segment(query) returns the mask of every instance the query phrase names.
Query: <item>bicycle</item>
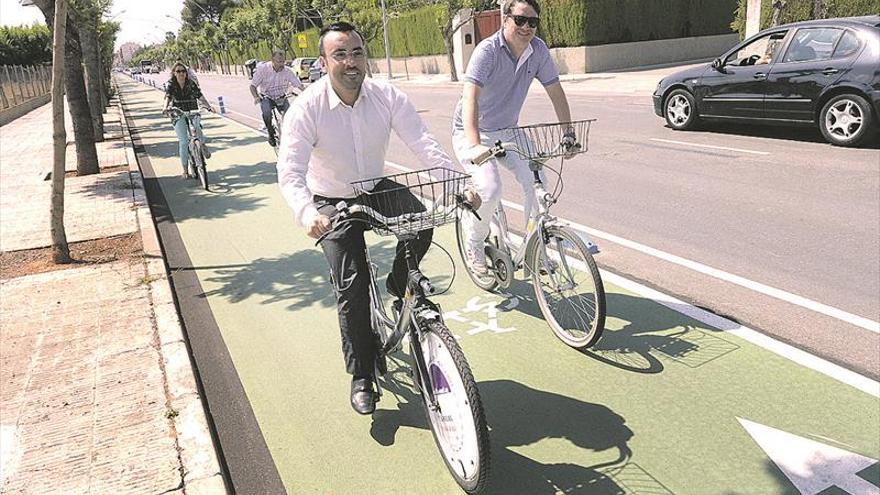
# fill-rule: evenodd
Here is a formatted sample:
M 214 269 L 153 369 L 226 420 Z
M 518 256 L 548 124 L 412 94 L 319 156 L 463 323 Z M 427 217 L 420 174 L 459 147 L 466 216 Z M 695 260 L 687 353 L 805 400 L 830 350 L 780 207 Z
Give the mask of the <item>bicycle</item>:
M 400 349 L 405 336 L 409 341 L 409 357 L 414 386 L 421 395 L 433 436 L 448 469 L 460 487 L 468 494 L 479 494 L 485 485 L 489 474 L 489 454 L 488 431 L 482 404 L 473 375 L 462 351 L 453 335 L 444 323 L 440 306 L 427 299 L 436 289 L 419 269 L 411 244 L 418 232 L 455 221 L 457 209 L 470 207 L 463 200 L 464 184 L 469 175 L 442 167 L 426 170 L 433 177 L 427 180 L 421 172 L 408 172 L 352 183 L 361 204 L 336 203 L 338 214 L 332 219 L 332 231 L 348 222 L 362 222 L 380 236 L 395 236 L 404 245 L 408 274 L 404 296 L 393 304 L 391 316 L 387 315 L 377 281 L 377 266 L 370 258 L 369 249 L 365 248 L 370 280 L 371 323 L 378 350 L 374 376 L 377 400 L 382 398 L 382 387 L 378 378 L 388 373 L 386 357 Z M 381 212 L 402 211 L 398 194 L 407 189 L 428 204 L 424 211 L 387 217 Z M 384 179 L 395 181 L 399 187 L 373 192 L 377 183 Z M 329 231 L 316 242 L 322 243 Z
M 273 148 L 277 156 L 280 143 L 281 131 L 284 113 L 278 108 L 289 98 L 296 95 L 291 91 L 281 96 L 274 98 L 264 93 L 259 93 L 260 99 L 267 99 L 271 101 L 272 123 L 274 129 L 275 141 Z
M 183 110 L 173 105 L 170 109 L 172 117 L 172 122 L 178 118 L 182 118 L 186 119 L 188 129 L 189 141 L 188 145 L 189 155 L 189 159 L 188 166 L 192 168 L 197 174 L 204 190 L 209 191 L 209 181 L 206 168 L 206 160 L 201 143 L 198 137 L 193 119 L 193 117 L 200 116 L 202 112 L 198 109 L 194 110 Z
M 595 119 L 563 123 L 541 124 L 512 128 L 515 141 L 504 143 L 499 140 L 487 151 L 472 161 L 478 165 L 512 151 L 527 159 L 534 178 L 534 195 L 537 211 L 528 223 L 522 244 L 516 247 L 511 243 L 506 214 L 500 201 L 490 223 L 490 231 L 484 245 L 489 272 L 486 276 L 473 272 L 464 255 L 467 238 L 460 215 L 456 222 L 456 234 L 459 250 L 468 274 L 476 285 L 486 291 L 509 288 L 516 271 L 523 269 L 531 279 L 538 305 L 550 328 L 558 338 L 571 347 L 578 349 L 587 349 L 599 340 L 603 331 L 606 312 L 604 287 L 597 267 L 592 255 L 595 246 L 584 241 L 581 234 L 571 228 L 549 213 L 551 206 L 556 203 L 562 190 L 562 165 L 558 172 L 545 165 L 548 160 L 562 156 L 562 164 L 569 157 L 587 151 L 590 125 Z M 546 191 L 540 172 L 544 168 L 555 172 L 559 178 L 553 193 Z M 581 273 L 586 274 L 583 281 L 576 276 Z M 584 289 L 582 295 L 575 292 L 579 288 Z

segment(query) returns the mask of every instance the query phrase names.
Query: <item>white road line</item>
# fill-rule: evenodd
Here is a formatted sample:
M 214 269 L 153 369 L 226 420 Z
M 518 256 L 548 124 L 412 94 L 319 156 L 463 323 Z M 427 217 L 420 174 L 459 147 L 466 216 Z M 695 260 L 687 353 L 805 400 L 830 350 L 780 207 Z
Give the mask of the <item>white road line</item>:
M 605 232 L 566 219 L 562 219 L 574 228 L 594 236 L 699 272 L 746 288 L 851 324 L 875 333 L 880 333 L 880 322 L 844 311 L 834 307 L 754 281 L 693 261 Z M 501 200 L 505 207 L 523 211 L 523 206 L 506 200 Z M 385 162 L 402 170 L 413 170 L 401 165 Z
M 823 359 L 735 322 L 648 287 L 605 270 L 599 270 L 603 280 L 655 302 L 663 306 L 724 332 L 729 333 L 802 366 L 811 369 L 875 397 L 880 397 L 880 382 L 876 381 Z M 583 262 L 575 260 L 573 266 L 583 271 L 589 271 Z M 518 243 L 522 243 L 522 238 L 512 233 L 511 238 Z
M 225 107 L 225 111 L 228 113 L 233 113 L 240 116 L 256 121 L 260 123 L 264 122 L 260 119 L 241 113 L 230 109 L 231 108 Z
M 757 151 L 735 148 L 718 146 L 701 144 L 686 142 L 654 138 L 650 138 L 651 141 L 661 142 L 666 143 L 705 148 L 738 152 L 759 155 L 769 155 L 769 152 Z

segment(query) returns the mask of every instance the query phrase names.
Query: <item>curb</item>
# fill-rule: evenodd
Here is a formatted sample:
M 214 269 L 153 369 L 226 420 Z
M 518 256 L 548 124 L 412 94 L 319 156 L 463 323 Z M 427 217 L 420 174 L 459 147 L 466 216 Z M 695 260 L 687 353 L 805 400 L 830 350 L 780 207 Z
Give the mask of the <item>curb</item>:
M 157 344 L 162 356 L 162 363 L 170 419 L 176 432 L 176 441 L 181 469 L 183 494 L 228 494 L 202 400 L 195 377 L 192 361 L 175 304 L 163 253 L 145 191 L 142 173 L 134 150 L 127 120 L 123 107 L 123 98 L 117 87 L 118 107 L 123 133 L 123 139 L 132 183 L 133 202 L 144 251 L 146 276 L 149 283 L 155 324 L 157 329 Z

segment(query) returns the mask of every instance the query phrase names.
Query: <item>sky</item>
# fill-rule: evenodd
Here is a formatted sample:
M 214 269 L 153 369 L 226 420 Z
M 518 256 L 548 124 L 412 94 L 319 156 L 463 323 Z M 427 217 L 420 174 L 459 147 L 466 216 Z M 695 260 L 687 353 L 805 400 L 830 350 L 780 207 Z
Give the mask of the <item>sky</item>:
M 121 23 L 121 29 L 117 36 L 116 48 L 127 42 L 134 42 L 142 45 L 158 43 L 164 40 L 164 34 L 168 31 L 177 32 L 180 26 L 180 12 L 183 6 L 183 0 L 113 0 L 111 11 L 104 17 Z M 34 6 L 23 7 L 18 0 L 0 0 L 0 25 L 9 26 L 31 25 L 35 22 L 44 23 L 44 18 L 40 10 Z

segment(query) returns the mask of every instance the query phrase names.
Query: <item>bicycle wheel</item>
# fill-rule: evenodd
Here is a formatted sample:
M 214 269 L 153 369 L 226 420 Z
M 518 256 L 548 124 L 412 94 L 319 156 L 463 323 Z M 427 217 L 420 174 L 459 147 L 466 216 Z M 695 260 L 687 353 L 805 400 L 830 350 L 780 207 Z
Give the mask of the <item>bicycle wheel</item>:
M 498 285 L 498 281 L 492 272 L 492 268 L 489 266 L 489 274 L 484 276 L 474 273 L 467 261 L 465 254 L 465 248 L 467 240 L 467 236 L 465 232 L 462 223 L 461 215 L 471 213 L 467 212 L 463 212 L 456 217 L 456 236 L 458 249 L 466 271 L 473 282 L 480 288 L 487 291 L 493 291 Z
M 202 186 L 207 192 L 209 189 L 209 184 L 206 166 L 206 162 L 201 147 L 197 142 L 191 146 L 190 152 L 194 162 L 194 168 L 195 168 Z
M 489 473 L 489 450 L 488 431 L 483 408 L 476 384 L 464 355 L 455 339 L 443 323 L 433 320 L 422 324 L 418 346 L 411 345 L 411 355 L 415 356 L 416 349 L 420 347 L 425 366 L 430 374 L 436 405 L 428 402 L 428 394 L 422 392 L 426 414 L 436 443 L 448 469 L 461 488 L 470 495 L 480 493 L 487 481 Z M 427 389 L 420 374 L 416 371 L 414 378 L 421 391 Z
M 559 339 L 573 348 L 582 349 L 588 348 L 598 341 L 603 331 L 606 311 L 604 287 L 596 264 L 586 245 L 576 233 L 564 227 L 550 226 L 547 230 L 546 244 L 542 242 L 539 236 L 531 246 L 533 263 L 530 269 L 534 289 L 539 306 L 549 326 Z

